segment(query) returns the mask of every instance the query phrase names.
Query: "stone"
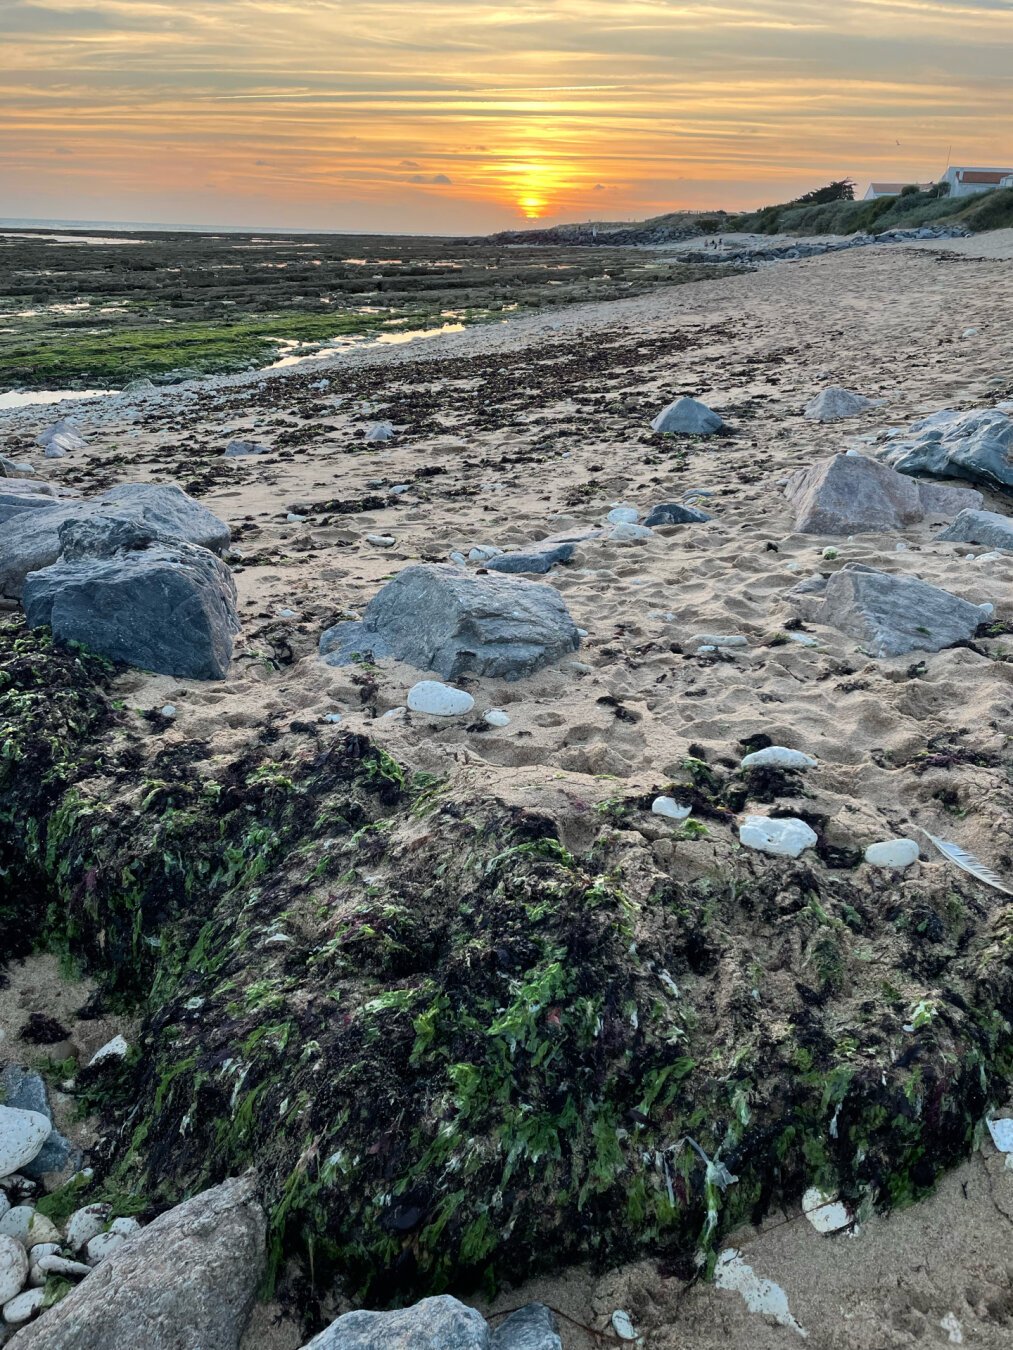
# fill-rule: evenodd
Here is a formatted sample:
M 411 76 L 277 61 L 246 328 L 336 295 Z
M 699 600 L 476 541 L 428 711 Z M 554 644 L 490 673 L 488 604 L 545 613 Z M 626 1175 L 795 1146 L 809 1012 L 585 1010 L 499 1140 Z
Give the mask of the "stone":
M 565 543 L 541 550 L 536 548 L 520 552 L 505 552 L 489 560 L 486 565 L 489 570 L 506 573 L 546 574 L 552 567 L 570 561 L 575 551 L 575 544 Z
M 654 506 L 643 522 L 645 526 L 650 527 L 699 523 L 703 523 L 713 519 L 711 515 L 699 509 L 678 503 L 665 503 Z
M 847 564 L 828 578 L 809 579 L 789 593 L 788 598 L 808 620 L 832 627 L 856 639 L 874 658 L 902 655 L 914 650 L 938 651 L 971 638 L 984 617 L 981 608 L 916 578 L 892 575 L 855 563 Z
M 365 536 L 365 541 L 370 544 L 377 547 L 391 547 L 397 542 L 394 536 L 371 533 Z
M 167 542 L 105 558 L 63 560 L 26 576 L 22 590 L 22 601 L 30 628 L 50 625 L 55 639 L 62 642 L 78 642 L 105 657 L 158 673 L 193 679 L 225 679 L 231 662 L 233 637 L 239 628 L 235 585 L 229 567 L 208 550 L 181 542 Z
M 76 534 L 64 535 L 64 539 L 77 540 L 78 550 L 91 546 L 104 550 L 112 549 L 114 539 L 131 539 L 130 547 L 157 540 L 180 540 L 218 552 L 229 545 L 229 527 L 175 485 L 126 484 L 90 499 L 53 501 L 49 509 L 21 512 L 0 535 L 0 594 L 19 600 L 26 575 L 53 565 L 62 553 L 61 527 L 73 524 L 82 526 L 94 516 L 105 518 Z M 109 518 L 124 522 L 120 534 L 114 534 Z
M 495 728 L 503 728 L 509 725 L 511 720 L 508 714 L 504 711 L 500 709 L 489 709 L 483 715 L 483 720 L 489 725 Z
M 128 1054 L 128 1043 L 122 1035 L 117 1035 L 107 1042 L 94 1053 L 88 1063 L 87 1067 L 91 1067 L 108 1057 L 113 1056 L 121 1058 Z
M 250 1178 L 231 1179 L 162 1214 L 133 1239 L 125 1243 L 41 1319 L 20 1330 L 18 1350 L 106 1350 L 110 1347 L 142 1347 L 147 1350 L 238 1350 L 264 1264 L 265 1221 Z
M 626 522 L 621 522 L 610 527 L 607 532 L 605 537 L 612 542 L 623 543 L 645 540 L 654 537 L 652 529 L 643 525 Z
M 806 419 L 824 423 L 840 420 L 858 415 L 876 405 L 873 401 L 864 396 L 837 386 L 832 386 L 825 389 L 811 401 L 803 413 Z
M 801 533 L 840 535 L 875 531 L 880 532 L 902 529 L 919 522 L 929 515 L 955 514 L 964 508 L 982 505 L 980 494 L 968 489 L 941 489 L 936 485 L 919 483 L 874 460 L 839 453 L 791 475 L 784 489 L 786 497 L 796 510 L 794 529 Z
M 263 455 L 271 453 L 271 448 L 264 444 L 249 440 L 236 439 L 229 442 L 226 447 L 223 457 L 243 457 Z
M 0 1220 L 0 1235 L 15 1239 L 27 1250 L 30 1245 L 29 1235 L 35 1215 L 35 1211 L 30 1204 L 18 1204 L 9 1209 Z
M 659 413 L 651 424 L 653 430 L 659 434 L 710 435 L 722 429 L 725 425 L 721 417 L 703 403 L 690 397 L 681 397 L 670 404 Z
M 36 1246 L 62 1241 L 62 1235 L 56 1225 L 45 1215 L 36 1210 L 32 1214 L 25 1240 L 26 1249 Z
M 355 653 L 394 658 L 452 681 L 467 673 L 516 680 L 577 650 L 581 639 L 560 595 L 551 585 L 492 574 L 469 576 L 451 565 L 411 565 L 374 595 L 359 622 L 338 624 L 323 635 L 319 649 L 329 665 L 345 665 Z
M 803 821 L 796 818 L 774 818 L 751 815 L 746 817 L 739 829 L 739 840 L 743 845 L 769 854 L 797 858 L 804 851 L 818 842 L 818 835 Z
M 623 1309 L 616 1309 L 611 1316 L 612 1329 L 619 1340 L 625 1342 L 639 1341 L 640 1337 L 629 1313 Z
M 77 1209 L 68 1220 L 65 1228 L 66 1244 L 75 1252 L 84 1247 L 86 1243 L 104 1231 L 111 1216 L 111 1206 L 103 1202 L 98 1202 Z
M 62 419 L 44 430 L 37 439 L 36 444 L 47 451 L 56 449 L 59 453 L 56 457 L 61 457 L 68 452 L 85 448 L 87 443 L 84 438 L 79 435 L 73 423 L 68 419 Z
M 914 423 L 906 434 L 892 440 L 880 457 L 902 473 L 926 473 L 944 477 L 958 477 L 1006 488 L 1013 486 L 1013 420 L 998 408 L 957 412 L 946 410 Z
M 358 1310 L 343 1315 L 307 1344 L 302 1350 L 490 1350 L 491 1340 L 488 1326 L 480 1314 L 447 1294 L 426 1299 L 408 1308 L 385 1312 Z
M 502 1322 L 492 1333 L 490 1350 L 563 1350 L 562 1343 L 557 1331 L 554 1317 L 550 1309 L 541 1303 L 531 1303 L 517 1310 Z
M 3 1305 L 3 1319 L 8 1325 L 19 1326 L 29 1321 L 41 1309 L 45 1299 L 45 1292 L 43 1288 L 37 1288 L 24 1291 Z
M 41 1257 L 36 1264 L 37 1268 L 42 1275 L 56 1275 L 79 1279 L 91 1274 L 93 1265 L 71 1260 L 57 1254 L 52 1254 Z
M 459 716 L 471 711 L 475 702 L 473 697 L 465 691 L 453 688 L 437 681 L 421 681 L 412 687 L 408 694 L 407 705 L 411 711 L 437 716 Z
M 920 850 L 918 843 L 910 838 L 899 838 L 871 844 L 864 852 L 864 861 L 873 866 L 894 869 L 903 869 L 918 861 Z
M 467 557 L 469 561 L 480 563 L 486 563 L 500 555 L 505 551 L 493 545 L 476 545 L 470 549 Z
M 0 1104 L 0 1177 L 5 1177 L 17 1172 L 37 1157 L 52 1131 L 52 1124 L 45 1114 Z
M 365 435 L 365 439 L 368 444 L 383 443 L 392 439 L 396 433 L 393 424 L 388 421 L 382 421 L 373 424 L 369 427 Z
M 37 1113 L 45 1117 L 52 1127 L 52 1113 L 45 1082 L 37 1072 L 27 1072 L 12 1063 L 0 1075 L 0 1098 L 6 1106 Z M 61 1171 L 69 1164 L 71 1153 L 71 1142 L 51 1127 L 50 1133 L 36 1157 L 19 1168 L 23 1175 L 33 1180 L 39 1180 L 47 1173 Z
M 847 1207 L 836 1195 L 824 1192 L 814 1187 L 806 1190 L 802 1198 L 802 1210 L 810 1224 L 820 1233 L 831 1233 L 850 1227 L 854 1221 L 854 1217 Z
M 1013 520 L 1004 515 L 988 511 L 968 509 L 960 512 L 951 524 L 935 536 L 936 541 L 956 541 L 982 545 L 992 549 L 1013 550 Z
M 29 1263 L 27 1253 L 21 1244 L 9 1236 L 0 1235 L 0 1305 L 5 1304 L 19 1293 L 27 1280 L 29 1272 Z
M 690 640 L 694 643 L 705 645 L 711 648 L 727 648 L 731 649 L 744 648 L 748 646 L 748 639 L 743 635 L 699 634 Z
M 85 1261 L 89 1267 L 97 1266 L 110 1257 L 128 1240 L 126 1235 L 109 1231 L 100 1233 L 88 1240 L 85 1246 Z
M 623 506 L 613 508 L 609 511 L 606 518 L 608 522 L 612 524 L 625 523 L 636 523 L 639 519 L 639 511 L 635 508 Z
M 741 762 L 741 768 L 768 767 L 778 767 L 798 770 L 817 766 L 817 760 L 804 752 L 780 746 L 770 746 L 746 755 Z
M 679 803 L 669 796 L 657 796 L 652 803 L 651 810 L 653 814 L 679 821 L 687 819 L 691 814 L 692 808 Z

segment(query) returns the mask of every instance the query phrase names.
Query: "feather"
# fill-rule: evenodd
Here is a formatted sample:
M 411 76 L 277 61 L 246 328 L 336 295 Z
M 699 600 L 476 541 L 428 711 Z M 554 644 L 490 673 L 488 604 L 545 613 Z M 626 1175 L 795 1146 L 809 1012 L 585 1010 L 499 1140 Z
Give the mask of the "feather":
M 959 845 L 942 839 L 921 827 L 917 827 L 946 859 L 984 884 L 1007 895 L 1013 896 L 1013 891 L 996 872 L 983 863 L 974 855 Z

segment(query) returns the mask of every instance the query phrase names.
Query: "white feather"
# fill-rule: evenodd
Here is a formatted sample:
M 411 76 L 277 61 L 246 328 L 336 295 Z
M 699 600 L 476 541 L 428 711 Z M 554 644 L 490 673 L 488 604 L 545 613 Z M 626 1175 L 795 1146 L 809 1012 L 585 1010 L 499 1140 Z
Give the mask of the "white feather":
M 1000 876 L 971 853 L 959 845 L 934 835 L 922 827 L 918 827 L 945 858 L 986 885 L 1007 895 L 1013 896 L 1013 891 Z

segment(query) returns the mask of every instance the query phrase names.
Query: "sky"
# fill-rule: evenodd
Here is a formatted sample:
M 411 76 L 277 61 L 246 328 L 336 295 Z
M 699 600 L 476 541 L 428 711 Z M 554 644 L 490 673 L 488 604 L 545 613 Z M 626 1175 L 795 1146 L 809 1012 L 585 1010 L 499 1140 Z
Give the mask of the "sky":
M 1013 0 L 511 0 L 90 0 L 0 0 L 0 217 L 181 223 L 372 232 L 468 233 L 565 221 L 634 219 L 684 208 L 743 208 L 785 200 L 834 178 L 853 177 L 862 194 L 870 178 L 934 181 L 948 164 L 1013 164 Z

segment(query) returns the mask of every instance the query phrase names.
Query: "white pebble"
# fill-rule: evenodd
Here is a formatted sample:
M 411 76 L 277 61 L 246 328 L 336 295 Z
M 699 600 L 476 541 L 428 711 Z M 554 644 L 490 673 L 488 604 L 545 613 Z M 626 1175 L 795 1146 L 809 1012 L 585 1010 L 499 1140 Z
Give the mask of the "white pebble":
M 459 565 L 466 565 L 467 560 L 464 554 L 459 551 L 454 551 L 449 554 L 449 560 Z
M 59 1243 L 55 1242 L 47 1242 L 34 1245 L 28 1251 L 30 1264 L 35 1264 L 44 1257 L 46 1256 L 59 1254 Z
M 160 714 L 163 718 L 170 719 L 174 719 L 178 713 L 175 705 L 171 703 L 166 703 L 160 710 Z
M 70 1260 L 58 1255 L 51 1255 L 41 1258 L 36 1267 L 43 1275 L 54 1274 L 75 1277 L 82 1277 L 91 1273 L 92 1265 Z M 118 1237 L 116 1245 L 121 1245 L 127 1239 Z M 96 1242 L 100 1239 L 96 1238 L 92 1242 Z M 103 1233 L 103 1237 L 109 1236 Z
M 109 1231 L 97 1235 L 85 1244 L 85 1259 L 88 1265 L 92 1267 L 96 1266 L 107 1259 L 127 1241 L 127 1236 Z M 39 1263 L 41 1269 L 50 1269 L 46 1262 L 54 1259 L 48 1258 Z
M 17 1171 L 36 1157 L 52 1130 L 51 1122 L 41 1113 L 0 1105 L 0 1177 L 5 1177 Z
M 618 506 L 609 511 L 607 515 L 607 521 L 612 524 L 633 523 L 637 523 L 639 519 L 639 513 L 635 508 L 624 506 Z
M 611 1319 L 613 1330 L 619 1339 L 625 1341 L 637 1341 L 639 1337 L 629 1313 L 621 1309 L 613 1312 Z
M 669 796 L 660 796 L 654 799 L 651 809 L 652 813 L 671 819 L 680 821 L 688 818 L 691 813 L 691 807 L 682 805 Z
M 788 639 L 799 645 L 812 648 L 819 645 L 818 639 L 811 635 L 804 633 L 792 631 L 787 634 Z
M 502 728 L 508 726 L 511 720 L 507 713 L 501 709 L 496 708 L 488 710 L 483 714 L 483 720 L 492 727 Z
M 806 849 L 816 844 L 819 836 L 803 821 L 796 818 L 774 818 L 759 816 L 747 816 L 739 829 L 739 840 L 744 845 L 769 854 L 797 858 Z
M 820 1233 L 832 1233 L 848 1227 L 853 1223 L 853 1216 L 846 1206 L 836 1196 L 825 1193 L 816 1188 L 809 1188 L 802 1197 L 802 1209 L 812 1226 Z
M 365 537 L 367 543 L 379 547 L 389 547 L 394 545 L 396 541 L 394 537 L 389 535 L 371 534 L 367 534 Z
M 474 699 L 470 694 L 437 681 L 426 681 L 417 682 L 409 692 L 407 700 L 408 708 L 412 711 L 438 716 L 458 716 L 470 712 L 474 705 Z
M 127 1216 L 118 1218 L 113 1221 L 109 1228 L 109 1232 L 119 1236 L 128 1237 L 132 1236 L 141 1230 L 141 1224 L 136 1218 Z
M 874 866 L 886 868 L 903 869 L 915 863 L 919 859 L 920 849 L 918 843 L 910 838 L 900 838 L 871 844 L 865 851 L 864 857 L 866 862 Z
M 123 1035 L 117 1035 L 99 1049 L 89 1060 L 88 1068 L 107 1058 L 112 1057 L 125 1057 L 128 1051 L 128 1045 Z
M 8 1325 L 19 1326 L 29 1321 L 42 1306 L 45 1296 L 45 1290 L 40 1288 L 26 1290 L 3 1305 L 3 1319 Z
M 489 545 L 480 546 L 473 546 L 468 553 L 468 559 L 473 562 L 484 562 L 502 554 L 503 550 L 495 546 Z
M 994 613 L 994 605 L 987 602 L 978 606 L 979 610 L 988 617 L 991 617 Z
M 21 1244 L 11 1237 L 0 1235 L 0 1305 L 5 1304 L 19 1293 L 26 1281 L 29 1271 L 29 1265 L 27 1253 Z
M 631 522 L 621 522 L 612 526 L 608 533 L 607 538 L 613 542 L 621 543 L 638 541 L 653 537 L 653 531 L 648 527 Z
M 817 766 L 817 760 L 800 751 L 781 746 L 770 746 L 746 755 L 741 762 L 741 767 L 745 768 L 769 766 L 796 769 L 810 768 Z
M 402 720 L 407 713 L 408 709 L 402 705 L 388 710 L 382 714 L 378 720 Z
M 29 1232 L 35 1211 L 30 1205 L 18 1205 L 8 1210 L 0 1221 L 0 1235 L 14 1239 L 27 1249 Z
M 65 1229 L 67 1243 L 73 1251 L 77 1251 L 91 1239 L 103 1231 L 111 1213 L 111 1208 L 107 1203 L 98 1202 L 78 1209 L 70 1216 Z
M 692 641 L 712 647 L 739 648 L 748 646 L 748 639 L 743 635 L 726 635 L 700 634 L 693 638 Z

